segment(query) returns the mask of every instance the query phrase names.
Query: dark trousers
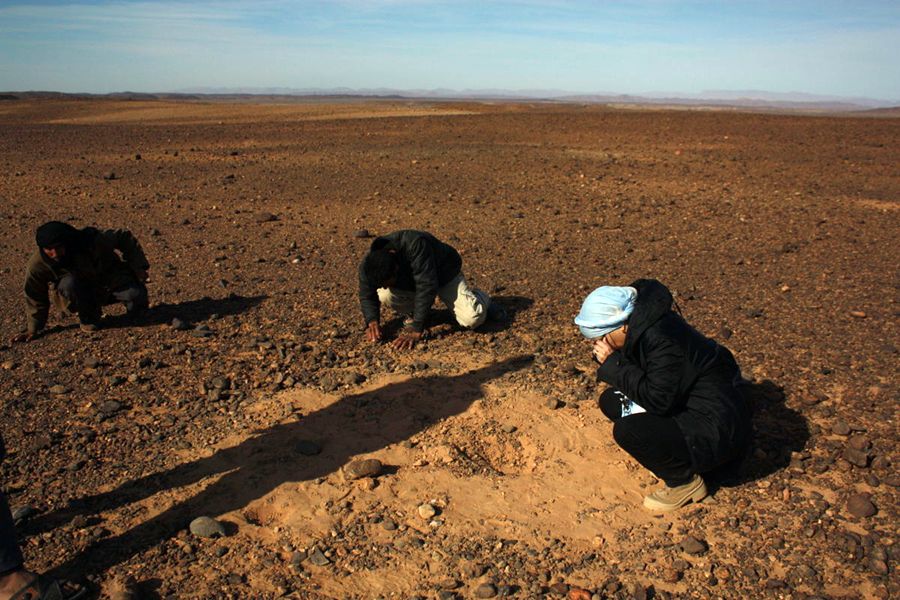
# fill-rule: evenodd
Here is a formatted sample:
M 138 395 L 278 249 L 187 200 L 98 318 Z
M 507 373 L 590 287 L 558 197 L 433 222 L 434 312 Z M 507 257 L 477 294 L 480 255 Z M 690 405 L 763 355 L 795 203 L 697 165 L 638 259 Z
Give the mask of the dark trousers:
M 16 535 L 13 518 L 5 495 L 0 490 L 0 575 L 21 568 L 24 562 L 22 554 L 16 540 Z M 0 436 L 0 462 L 2 462 L 5 452 L 2 436 Z
M 103 305 L 118 301 L 123 303 L 128 314 L 134 314 L 139 313 L 147 308 L 149 304 L 147 288 L 144 284 L 136 280 L 118 289 L 108 293 L 99 291 L 91 284 L 70 273 L 62 277 L 57 285 L 57 291 L 66 303 L 66 307 L 69 312 L 78 313 L 79 321 L 83 324 L 96 324 L 100 319 Z
M 674 419 L 642 412 L 622 417 L 622 400 L 619 392 L 610 387 L 600 395 L 599 404 L 603 413 L 614 422 L 613 435 L 618 445 L 669 487 L 675 487 L 689 482 L 695 474 L 687 443 L 680 429 Z

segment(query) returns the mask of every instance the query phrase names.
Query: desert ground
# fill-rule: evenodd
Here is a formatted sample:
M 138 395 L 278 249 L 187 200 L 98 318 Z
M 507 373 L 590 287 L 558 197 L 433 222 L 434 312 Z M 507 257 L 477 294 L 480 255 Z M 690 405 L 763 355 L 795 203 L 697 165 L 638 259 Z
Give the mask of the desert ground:
M 668 598 L 900 598 L 898 519 L 898 265 L 900 258 L 900 119 L 684 110 L 633 110 L 562 104 L 434 103 L 401 101 L 254 103 L 12 99 L 0 102 L 0 216 L 6 224 L 1 243 L 0 427 L 9 451 L 0 479 L 19 520 L 18 532 L 29 567 L 85 583 L 94 597 L 121 597 L 110 582 L 133 577 L 143 598 Z M 747 399 L 754 404 L 754 445 L 741 467 L 711 476 L 712 496 L 666 517 L 644 512 L 640 498 L 661 484 L 618 448 L 595 401 L 600 392 L 588 347 L 571 321 L 590 289 L 649 277 L 669 285 L 687 321 L 732 349 L 748 381 Z M 102 330 L 82 333 L 73 317 L 52 312 L 48 333 L 25 345 L 8 342 L 26 324 L 21 285 L 36 226 L 49 220 L 133 231 L 151 260 L 151 312 L 140 325 L 123 322 L 121 307 L 109 307 Z M 460 330 L 436 303 L 427 340 L 409 353 L 365 342 L 357 295 L 357 266 L 374 236 L 403 228 L 429 230 L 461 251 L 466 277 L 508 307 L 510 320 L 475 331 Z M 217 519 L 225 535 L 201 537 L 188 528 L 201 515 Z M 359 458 L 382 461 L 374 476 L 356 476 Z M 400 321 L 385 313 L 392 332 Z

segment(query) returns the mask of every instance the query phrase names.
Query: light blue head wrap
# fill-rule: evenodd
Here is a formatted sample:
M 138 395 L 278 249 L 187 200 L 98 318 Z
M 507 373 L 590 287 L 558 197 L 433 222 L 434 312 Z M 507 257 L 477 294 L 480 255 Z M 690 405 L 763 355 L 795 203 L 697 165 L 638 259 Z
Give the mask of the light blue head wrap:
M 633 310 L 637 296 L 637 289 L 630 287 L 602 286 L 591 292 L 583 302 L 580 312 L 574 320 L 583 335 L 589 339 L 599 338 L 623 326 Z

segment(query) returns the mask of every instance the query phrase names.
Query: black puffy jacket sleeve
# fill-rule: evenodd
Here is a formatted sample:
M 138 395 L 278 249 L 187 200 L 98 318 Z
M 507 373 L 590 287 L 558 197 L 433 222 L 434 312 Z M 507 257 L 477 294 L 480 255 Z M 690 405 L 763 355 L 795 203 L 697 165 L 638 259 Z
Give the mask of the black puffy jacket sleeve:
M 681 383 L 684 372 L 685 357 L 682 348 L 668 337 L 657 335 L 644 335 L 639 342 L 641 346 L 640 350 L 645 358 L 646 368 L 632 362 L 619 351 L 613 352 L 599 368 L 597 372 L 598 378 L 619 390 L 651 414 L 662 415 L 669 415 L 681 407 L 683 400 L 680 396 Z
M 380 322 L 380 303 L 375 286 L 371 284 L 365 274 L 363 264 L 360 264 L 359 271 L 359 299 L 366 326 L 373 321 Z
M 429 311 L 433 303 L 439 287 L 438 271 L 433 249 L 424 237 L 418 236 L 407 245 L 404 249 L 412 271 L 412 275 L 415 282 L 415 304 L 411 328 L 420 333 L 424 328 Z

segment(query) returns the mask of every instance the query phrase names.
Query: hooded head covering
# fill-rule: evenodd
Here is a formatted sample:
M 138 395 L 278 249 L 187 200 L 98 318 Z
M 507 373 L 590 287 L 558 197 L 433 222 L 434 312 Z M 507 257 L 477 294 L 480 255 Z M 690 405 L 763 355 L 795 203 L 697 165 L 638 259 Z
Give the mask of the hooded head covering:
M 51 221 L 42 225 L 37 228 L 35 237 L 37 245 L 41 248 L 50 248 L 58 246 L 71 246 L 77 241 L 78 235 L 78 230 L 72 226 L 66 223 L 55 221 Z
M 583 335 L 589 339 L 599 338 L 615 330 L 624 325 L 633 310 L 637 296 L 637 289 L 630 287 L 602 286 L 591 292 L 583 302 L 580 312 L 574 320 Z

